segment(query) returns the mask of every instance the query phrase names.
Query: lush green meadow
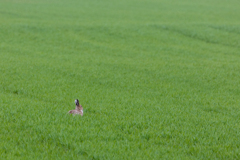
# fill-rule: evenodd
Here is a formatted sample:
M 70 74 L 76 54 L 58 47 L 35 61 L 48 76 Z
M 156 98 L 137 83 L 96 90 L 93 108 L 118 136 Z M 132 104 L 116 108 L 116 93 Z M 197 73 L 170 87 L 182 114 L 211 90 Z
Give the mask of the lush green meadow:
M 240 159 L 240 0 L 179 0 L 84 0 L 0 0 L 0 159 L 145 159 Z M 83 117 L 69 115 L 68 111 L 75 108 L 74 101 L 77 97 L 84 108 L 84 113 Z

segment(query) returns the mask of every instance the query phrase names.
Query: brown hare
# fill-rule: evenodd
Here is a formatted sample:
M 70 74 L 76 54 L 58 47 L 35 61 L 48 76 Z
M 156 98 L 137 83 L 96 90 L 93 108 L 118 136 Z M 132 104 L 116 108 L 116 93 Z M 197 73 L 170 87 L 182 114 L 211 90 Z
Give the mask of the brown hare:
M 81 114 L 79 115 L 83 116 L 83 107 L 79 104 L 79 100 L 77 98 L 75 101 L 76 106 L 75 110 L 71 110 L 70 109 L 69 114 L 75 114 L 73 115 L 77 114 Z

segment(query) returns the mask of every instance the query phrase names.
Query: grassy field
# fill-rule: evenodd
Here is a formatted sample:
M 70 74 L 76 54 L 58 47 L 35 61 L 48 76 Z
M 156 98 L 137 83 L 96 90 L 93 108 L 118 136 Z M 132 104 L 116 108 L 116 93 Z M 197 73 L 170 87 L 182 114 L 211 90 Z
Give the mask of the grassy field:
M 240 159 L 240 0 L 235 0 L 183 0 L 179 1 L 175 0 L 90 0 L 0 0 L 0 159 L 145 159 Z M 84 117 L 68 115 L 68 111 L 75 108 L 74 101 L 77 97 L 84 108 Z

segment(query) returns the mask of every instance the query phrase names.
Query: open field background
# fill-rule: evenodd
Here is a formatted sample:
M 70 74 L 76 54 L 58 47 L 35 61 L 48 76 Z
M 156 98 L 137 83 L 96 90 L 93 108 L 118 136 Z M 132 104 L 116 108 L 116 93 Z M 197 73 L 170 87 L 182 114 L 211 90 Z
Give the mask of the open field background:
M 175 0 L 93 0 L 89 1 L 79 0 L 0 0 L 0 153 L 1 159 L 240 159 L 240 26 L 240 0 L 183 0 L 179 1 Z M 84 108 L 84 117 L 68 115 L 68 111 L 75 108 L 74 101 L 77 97 Z

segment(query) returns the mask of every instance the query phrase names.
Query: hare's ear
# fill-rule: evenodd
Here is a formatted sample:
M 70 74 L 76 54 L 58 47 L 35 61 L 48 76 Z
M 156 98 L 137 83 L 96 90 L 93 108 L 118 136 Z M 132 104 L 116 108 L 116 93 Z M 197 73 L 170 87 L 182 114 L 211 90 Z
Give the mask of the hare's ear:
M 79 100 L 77 99 L 76 98 L 75 103 L 78 107 L 79 103 Z

